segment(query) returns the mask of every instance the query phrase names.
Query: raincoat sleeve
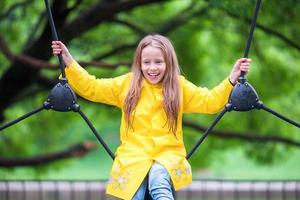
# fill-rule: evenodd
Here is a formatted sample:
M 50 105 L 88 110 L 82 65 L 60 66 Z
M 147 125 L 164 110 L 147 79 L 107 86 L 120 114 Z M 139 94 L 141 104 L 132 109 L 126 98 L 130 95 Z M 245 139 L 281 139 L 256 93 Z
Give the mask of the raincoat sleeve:
M 223 109 L 228 100 L 231 91 L 233 87 L 231 83 L 229 81 L 228 76 L 226 79 L 222 81 L 219 85 L 210 90 L 204 87 L 198 87 L 193 84 L 185 79 L 183 78 L 182 77 L 183 91 L 183 112 L 190 113 L 201 113 L 212 114 L 218 112 Z
M 121 107 L 123 102 L 120 94 L 121 94 L 124 88 L 124 84 L 128 78 L 129 74 L 125 74 L 125 75 L 113 78 L 103 78 L 99 79 L 92 75 L 91 75 L 76 62 L 75 61 L 70 65 L 65 68 L 66 75 L 68 82 L 72 88 L 77 94 L 86 99 L 95 102 L 102 103 L 119 107 Z

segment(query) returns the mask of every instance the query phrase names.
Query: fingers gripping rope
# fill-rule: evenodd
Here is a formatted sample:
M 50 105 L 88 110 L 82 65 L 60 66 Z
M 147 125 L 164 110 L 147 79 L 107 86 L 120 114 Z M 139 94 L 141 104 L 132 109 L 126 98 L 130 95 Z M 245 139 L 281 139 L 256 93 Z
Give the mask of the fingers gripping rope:
M 61 55 L 58 57 L 62 74 L 63 80 L 61 80 L 59 84 L 55 86 L 55 92 L 52 91 L 47 100 L 43 106 L 28 113 L 4 125 L 0 126 L 0 131 L 1 131 L 45 109 L 52 109 L 56 111 L 64 112 L 71 111 L 78 112 L 88 125 L 100 143 L 105 149 L 112 159 L 116 158 L 113 153 L 109 148 L 102 138 L 98 133 L 92 124 L 80 109 L 79 105 L 76 102 L 76 96 L 71 87 L 69 87 L 65 78 L 65 74 L 63 62 Z M 258 96 L 256 92 L 252 86 L 248 83 L 244 77 L 245 73 L 241 73 L 240 77 L 239 82 L 235 87 L 225 108 L 216 118 L 211 126 L 207 128 L 207 129 L 203 135 L 195 145 L 187 156 L 188 160 L 192 155 L 202 143 L 204 140 L 226 113 L 233 110 L 238 111 L 248 111 L 254 109 L 261 109 L 272 114 L 285 121 L 299 128 L 300 128 L 300 124 L 263 105 L 262 101 L 259 101 Z M 259 9 L 260 9 L 261 0 L 257 0 L 254 16 L 252 22 L 251 27 L 246 46 L 244 54 L 244 57 L 248 57 L 248 54 L 251 44 L 255 27 Z M 53 39 L 58 41 L 58 39 L 51 11 L 47 0 L 45 0 L 45 4 L 47 8 L 47 11 Z M 71 104 L 70 102 L 65 103 L 62 99 L 57 99 L 57 95 L 59 96 L 63 90 L 57 89 L 62 86 L 65 87 L 63 92 L 68 93 L 70 97 Z M 248 93 L 245 95 L 240 95 L 244 93 Z M 234 100 L 238 99 L 238 101 Z
M 70 106 L 70 108 L 69 110 L 74 107 L 74 111 L 79 113 L 81 116 L 85 121 L 96 137 L 97 139 L 100 143 L 105 149 L 112 159 L 114 159 L 114 155 L 105 142 L 96 130 L 92 124 L 82 111 L 81 112 L 79 106 Z M 49 22 L 51 29 L 53 40 L 58 40 L 58 37 L 54 22 L 52 15 L 52 13 L 49 5 L 48 0 L 44 0 L 45 2 L 46 7 L 48 16 Z M 61 70 L 63 79 L 65 79 L 65 72 L 64 67 L 63 60 L 61 55 L 58 56 Z M 74 94 L 74 100 L 72 101 L 75 105 L 79 105 L 77 104 L 76 103 L 76 98 L 75 94 L 71 88 L 69 88 Z
M 44 103 L 43 106 L 28 113 L 4 125 L 0 126 L 0 131 L 1 131 L 39 112 L 45 109 L 51 109 L 55 111 L 64 112 L 72 111 L 80 113 L 80 115 L 88 125 L 100 143 L 108 153 L 113 160 L 115 157 L 113 153 L 105 142 L 96 130 L 92 124 L 82 111 L 80 111 L 80 106 L 76 103 L 77 99 L 76 95 L 70 86 L 69 86 L 65 77 L 65 72 L 64 67 L 63 60 L 61 55 L 58 56 L 61 71 L 62 75 L 62 79 L 59 82 L 51 91 L 47 99 Z M 58 36 L 56 30 L 49 4 L 47 0 L 45 0 L 45 5 L 46 7 L 53 40 L 58 40 Z
M 52 15 L 52 13 L 49 5 L 48 0 L 44 0 L 47 12 L 47 14 L 51 30 L 53 40 L 57 41 L 58 39 L 58 37 L 54 22 Z M 61 53 L 60 55 L 58 55 L 59 62 L 62 76 L 62 79 L 65 79 L 65 71 L 64 69 L 65 67 Z
M 287 122 L 299 128 L 300 128 L 300 124 L 292 120 L 273 110 L 265 106 L 262 101 L 260 101 L 257 93 L 253 87 L 249 84 L 245 78 L 245 73 L 242 71 L 237 84 L 234 87 L 231 93 L 229 98 L 228 103 L 225 108 L 217 117 L 214 121 L 212 125 L 208 127 L 202 136 L 185 158 L 189 159 L 196 150 L 201 144 L 207 136 L 221 119 L 227 111 L 233 111 L 231 110 L 240 111 L 248 111 L 254 109 L 261 109 L 266 111 Z M 257 0 L 255 9 L 254 14 L 251 25 L 244 53 L 244 58 L 247 58 L 249 52 L 253 37 L 254 30 L 255 28 L 258 15 L 261 4 L 261 0 Z

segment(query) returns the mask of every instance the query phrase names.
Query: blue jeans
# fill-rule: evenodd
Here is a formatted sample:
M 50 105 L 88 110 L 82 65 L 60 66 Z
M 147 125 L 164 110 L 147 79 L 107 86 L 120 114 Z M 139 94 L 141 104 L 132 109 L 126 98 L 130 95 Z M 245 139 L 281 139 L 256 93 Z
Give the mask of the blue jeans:
M 145 194 L 148 185 L 149 192 L 153 200 L 174 200 L 173 194 L 172 185 L 168 171 L 160 164 L 158 162 L 154 162 L 148 174 L 148 178 L 146 177 L 137 191 L 132 200 L 144 200 Z

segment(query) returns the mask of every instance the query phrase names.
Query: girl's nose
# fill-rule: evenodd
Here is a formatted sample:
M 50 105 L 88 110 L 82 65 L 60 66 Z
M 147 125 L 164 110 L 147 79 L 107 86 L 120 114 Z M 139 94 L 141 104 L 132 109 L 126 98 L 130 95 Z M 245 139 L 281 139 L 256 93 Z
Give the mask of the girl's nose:
M 154 63 L 150 65 L 150 70 L 156 70 L 157 68 L 157 67 Z

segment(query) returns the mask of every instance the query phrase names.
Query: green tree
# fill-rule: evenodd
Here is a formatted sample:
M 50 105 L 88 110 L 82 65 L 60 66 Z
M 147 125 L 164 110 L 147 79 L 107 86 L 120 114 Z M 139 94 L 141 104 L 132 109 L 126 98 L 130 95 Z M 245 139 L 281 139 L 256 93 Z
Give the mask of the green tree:
M 242 57 L 252 17 L 255 1 L 213 0 L 175 0 L 171 1 L 159 0 L 101 0 L 52 0 L 52 9 L 60 40 L 65 42 L 76 59 L 91 73 L 99 77 L 112 77 L 128 72 L 136 44 L 147 33 L 159 33 L 170 37 L 176 49 L 183 74 L 195 84 L 211 88 L 227 76 L 236 58 Z M 51 89 L 57 82 L 59 71 L 56 58 L 52 57 L 50 48 L 51 36 L 43 1 L 24 0 L 22 1 L 2 0 L 0 10 L 0 64 L 0 123 L 6 123 L 42 105 Z M 263 2 L 250 54 L 253 61 L 252 70 L 247 78 L 256 89 L 262 101 L 268 106 L 297 121 L 300 115 L 300 95 L 299 91 L 300 79 L 299 57 L 300 47 L 299 13 L 300 5 L 299 0 L 290 0 L 284 1 L 277 0 Z M 253 111 L 246 113 L 233 112 L 224 117 L 191 160 L 194 167 L 209 165 L 224 149 L 233 149 L 244 146 L 244 153 L 259 163 L 268 164 L 278 161 L 291 152 L 299 149 L 300 145 L 299 129 L 283 122 L 271 115 L 260 111 Z M 45 165 L 58 159 L 57 154 L 73 149 L 72 145 L 79 143 L 83 149 L 79 154 L 68 155 L 64 158 L 88 152 L 95 146 L 85 145 L 84 141 L 95 139 L 81 118 L 72 113 L 61 113 L 45 111 L 0 132 L 0 167 L 24 166 L 23 161 L 28 166 Z M 118 110 L 108 106 L 89 103 L 82 99 L 78 99 L 81 107 L 114 150 L 118 144 L 118 130 L 120 114 Z M 204 131 L 211 123 L 216 116 L 193 115 L 185 115 L 184 125 L 186 147 L 190 149 Z M 43 161 L 49 155 L 55 156 L 51 160 Z M 7 165 L 8 161 L 14 164 Z M 30 162 L 34 158 L 36 162 Z

